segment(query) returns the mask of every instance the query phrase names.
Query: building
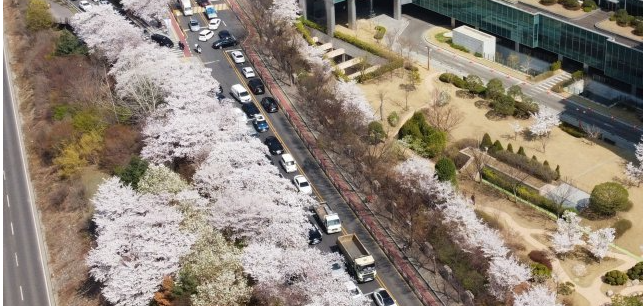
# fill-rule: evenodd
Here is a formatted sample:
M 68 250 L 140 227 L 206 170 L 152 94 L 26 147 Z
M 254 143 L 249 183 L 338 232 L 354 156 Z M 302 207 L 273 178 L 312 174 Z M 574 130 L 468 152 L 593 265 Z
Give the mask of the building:
M 380 0 L 393 7 L 393 18 L 401 19 L 402 5 L 409 3 L 405 8 L 417 6 L 450 18 L 452 27 L 463 24 L 494 36 L 505 43 L 511 42 L 517 51 L 527 49 L 538 57 L 549 60 L 562 60 L 564 64 L 573 64 L 591 74 L 594 78 L 639 97 L 643 97 L 643 43 L 594 28 L 592 23 L 566 19 L 517 1 L 509 2 L 490 0 Z M 326 26 L 329 33 L 334 32 L 335 18 L 335 5 L 347 6 L 349 27 L 355 27 L 356 15 L 356 1 L 359 6 L 372 5 L 374 0 L 300 0 L 305 14 L 309 12 L 311 3 L 323 3 L 326 13 Z M 642 13 L 643 0 L 603 0 L 596 2 L 605 7 L 611 5 L 615 8 L 627 8 L 631 14 Z

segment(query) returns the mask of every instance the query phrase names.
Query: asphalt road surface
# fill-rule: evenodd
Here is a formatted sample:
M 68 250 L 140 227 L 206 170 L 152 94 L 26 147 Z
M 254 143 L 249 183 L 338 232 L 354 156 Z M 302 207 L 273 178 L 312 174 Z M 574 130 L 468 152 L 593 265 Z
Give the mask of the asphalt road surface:
M 398 273 L 368 232 L 359 221 L 317 164 L 282 112 L 267 113 L 258 102 L 267 94 L 261 95 L 253 95 L 253 101 L 262 112 L 269 122 L 270 130 L 257 136 L 263 141 L 268 136 L 274 136 L 278 137 L 288 152 L 293 155 L 299 166 L 299 171 L 292 173 L 285 173 L 279 165 L 279 155 L 272 156 L 273 163 L 278 167 L 285 178 L 290 179 L 299 174 L 304 174 L 314 187 L 314 195 L 319 199 L 327 202 L 339 215 L 342 222 L 344 233 L 356 233 L 364 245 L 375 257 L 378 276 L 375 281 L 357 285 L 364 294 L 370 294 L 376 289 L 382 287 L 387 288 L 401 306 L 422 305 L 403 279 Z M 213 75 L 221 83 L 226 96 L 231 97 L 228 92 L 233 84 L 241 84 L 247 87 L 245 78 L 241 73 L 241 68 L 252 65 L 249 63 L 235 64 L 229 56 L 229 52 L 235 50 L 244 51 L 237 47 L 233 47 L 222 50 L 211 49 L 211 45 L 217 38 L 217 34 L 207 42 L 198 42 L 198 32 L 190 32 L 187 24 L 190 17 L 181 16 L 177 18 L 180 26 L 187 35 L 189 46 L 193 47 L 197 42 L 202 48 L 202 54 L 192 54 L 198 56 L 206 67 L 213 69 Z M 244 39 L 246 34 L 244 29 L 234 13 L 230 10 L 219 10 L 218 16 L 222 21 L 220 28 L 215 33 L 224 30 L 228 30 L 239 40 Z M 321 243 L 313 246 L 327 252 L 339 252 L 335 242 L 340 233 L 329 235 L 323 233 L 323 239 Z M 198 20 L 202 28 L 207 28 L 207 19 L 204 14 L 195 14 L 192 18 Z M 324 228 L 318 223 L 319 228 Z M 240 103 L 234 102 L 240 107 Z
M 10 81 L 7 72 L 7 63 L 5 59 L 3 67 L 3 149 L 3 270 L 3 305 L 50 305 L 50 295 L 43 264 L 43 259 L 39 243 L 36 218 L 34 214 L 34 204 L 31 199 L 28 187 L 28 177 L 25 169 L 18 131 L 19 127 L 16 120 Z

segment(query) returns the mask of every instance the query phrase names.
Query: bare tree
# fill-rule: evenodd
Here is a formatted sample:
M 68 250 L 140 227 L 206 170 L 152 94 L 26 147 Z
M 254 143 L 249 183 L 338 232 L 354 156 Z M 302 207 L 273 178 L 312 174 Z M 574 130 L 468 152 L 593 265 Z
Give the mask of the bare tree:
M 385 34 L 385 37 L 386 45 L 389 50 L 393 51 L 394 45 L 397 39 L 397 38 L 401 33 L 402 28 L 400 27 L 395 27 L 390 29 L 389 28 Z
M 503 171 L 504 175 L 509 176 L 509 180 L 506 180 L 510 183 L 513 195 L 514 195 L 514 201 L 516 204 L 518 199 L 517 192 L 518 188 L 531 176 L 528 172 L 526 172 L 514 167 L 509 166 Z
M 597 140 L 601 138 L 601 134 L 602 134 L 600 129 L 594 125 L 585 125 L 581 127 L 583 128 L 582 129 L 587 135 L 587 137 L 593 140 Z M 593 142 L 591 142 L 589 143 L 593 145 Z
M 569 200 L 574 193 L 573 181 L 574 180 L 568 177 L 563 177 L 565 178 L 561 179 L 562 183 L 554 189 L 549 192 L 550 199 L 555 203 L 556 207 L 557 216 L 559 219 L 563 211 L 564 204 L 569 201 Z
M 519 57 L 516 53 L 512 52 L 507 58 L 507 65 L 512 68 L 515 69 L 517 69 L 519 65 Z
M 491 160 L 491 156 L 487 154 L 486 147 L 484 151 L 479 149 L 481 140 L 480 142 L 479 140 L 477 146 L 474 148 L 469 148 L 468 152 L 471 157 L 468 163 L 464 168 L 464 173 L 472 180 L 477 182 L 481 182 L 480 177 L 481 179 L 481 173 L 487 163 Z
M 449 104 L 445 105 L 438 103 L 440 98 L 441 93 L 438 89 L 434 89 L 432 96 L 433 96 L 433 102 L 429 108 L 424 110 L 425 116 L 429 124 L 449 134 L 454 128 L 461 124 L 464 119 L 464 115 L 456 106 Z
M 380 120 L 383 120 L 383 108 L 384 102 L 386 95 L 386 91 L 383 89 L 378 89 L 377 95 L 380 102 L 379 110 L 380 114 Z

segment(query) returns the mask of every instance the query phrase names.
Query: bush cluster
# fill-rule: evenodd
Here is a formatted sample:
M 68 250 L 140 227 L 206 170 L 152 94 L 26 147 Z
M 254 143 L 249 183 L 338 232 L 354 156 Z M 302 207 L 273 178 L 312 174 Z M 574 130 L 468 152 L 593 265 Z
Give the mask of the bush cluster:
M 594 10 L 594 9 L 599 8 L 594 0 L 584 0 L 582 6 L 583 10 L 587 12 Z
M 535 82 L 539 82 L 544 80 L 554 75 L 554 72 L 551 70 L 549 70 L 542 73 L 532 77 L 529 79 Z
M 450 83 L 459 88 L 466 88 L 467 86 L 465 80 L 458 76 L 452 73 L 443 73 L 439 76 L 439 80 L 446 83 Z
M 560 4 L 564 5 L 562 6 L 569 10 L 578 10 L 582 7 L 581 6 L 578 0 L 562 0 L 562 3 Z
M 550 65 L 550 69 L 551 71 L 555 71 L 559 69 L 561 69 L 562 65 L 562 62 L 560 61 L 556 61 L 554 62 Z
M 549 268 L 542 264 L 538 263 L 532 263 L 530 266 L 532 273 L 533 277 L 538 281 L 542 281 L 543 280 L 551 277 L 551 271 Z
M 304 38 L 309 45 L 314 45 L 315 43 L 309 30 L 305 27 L 302 19 L 300 19 L 295 23 L 295 27 L 297 31 L 301 33 Z
M 388 115 L 387 120 L 390 126 L 393 127 L 397 126 L 397 125 L 399 122 L 399 115 L 396 113 L 398 112 L 393 111 Z
M 629 279 L 633 280 L 637 280 L 643 281 L 643 262 L 639 262 L 636 264 L 631 268 L 627 270 L 627 274 Z
M 626 209 L 629 203 L 629 192 L 621 184 L 614 182 L 605 182 L 594 187 L 591 193 L 589 201 L 589 208 L 594 212 L 600 215 L 607 216 L 613 216 L 618 211 Z
M 519 169 L 532 175 L 537 178 L 542 180 L 548 183 L 557 179 L 557 173 L 553 170 L 547 165 L 542 164 L 536 160 L 532 158 L 530 159 L 525 156 L 515 153 L 504 151 L 498 151 L 490 154 L 501 161 Z
M 449 44 L 455 49 L 468 53 L 471 51 L 465 47 L 464 46 L 453 43 Z
M 550 257 L 548 256 L 546 252 L 537 250 L 532 250 L 528 255 L 528 256 L 531 260 L 535 262 L 543 265 L 549 269 L 550 270 L 552 270 L 552 265 Z
M 447 157 L 444 157 L 437 161 L 435 166 L 436 174 L 440 181 L 450 181 L 453 186 L 457 186 L 456 167 L 454 161 Z
M 564 122 L 559 125 L 559 128 L 567 133 L 572 136 L 578 138 L 582 138 L 587 136 L 586 132 L 580 128 Z
M 375 79 L 387 73 L 392 71 L 403 67 L 404 60 L 401 58 L 397 58 L 399 59 L 392 60 L 385 64 L 380 66 L 374 71 L 367 73 L 363 75 L 359 75 L 356 79 L 356 81 L 361 83 L 365 82 L 369 80 Z
M 399 130 L 398 137 L 407 143 L 411 149 L 412 149 L 422 156 L 432 158 L 444 150 L 446 146 L 447 134 L 429 125 L 421 112 L 416 112 Z
M 626 219 L 622 219 L 617 221 L 612 225 L 612 228 L 614 228 L 616 233 L 615 234 L 616 238 L 617 238 L 621 237 L 624 233 L 632 227 L 632 223 L 630 220 Z
M 623 285 L 627 282 L 628 278 L 627 274 L 623 272 L 617 270 L 613 270 L 606 273 L 603 278 L 603 282 L 607 284 L 614 285 Z
M 559 210 L 559 209 L 555 202 L 539 194 L 538 191 L 528 186 L 520 184 L 516 189 L 516 195 L 522 199 L 551 212 L 558 215 L 567 210 L 575 211 L 575 209 L 565 208 Z M 505 175 L 490 168 L 484 168 L 481 173 L 482 177 L 489 182 L 509 192 L 513 193 L 513 188 L 515 184 L 515 180 Z
M 301 18 L 300 19 L 301 21 L 305 26 L 318 30 L 322 32 L 326 32 L 326 27 L 324 26 L 307 19 Z
M 386 28 L 378 25 L 378 26 L 375 27 L 376 33 L 373 38 L 379 41 L 379 40 L 383 39 L 384 36 L 386 32 Z
M 555 0 L 540 0 L 540 4 L 548 6 L 556 4 L 558 2 Z

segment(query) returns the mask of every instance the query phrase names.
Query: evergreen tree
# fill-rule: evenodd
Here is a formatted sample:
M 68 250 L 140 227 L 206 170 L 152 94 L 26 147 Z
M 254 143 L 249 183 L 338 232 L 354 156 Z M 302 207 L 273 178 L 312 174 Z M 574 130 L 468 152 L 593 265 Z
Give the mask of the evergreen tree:
M 558 164 L 555 170 L 556 174 L 556 180 L 560 179 L 560 167 Z
M 484 150 L 486 147 L 487 149 L 490 148 L 492 145 L 492 141 L 489 134 L 487 133 L 485 133 L 483 137 L 480 145 L 480 149 Z
M 521 155 L 526 157 L 526 154 L 524 148 L 521 146 L 520 146 L 518 151 L 517 154 Z
M 532 159 L 533 161 L 537 162 L 538 161 L 536 156 L 534 155 L 533 154 Z
M 501 144 L 499 140 L 496 140 L 493 144 L 491 151 L 494 152 L 503 151 L 504 149 Z
M 509 143 L 506 150 L 511 153 L 514 153 L 513 148 L 511 143 Z

